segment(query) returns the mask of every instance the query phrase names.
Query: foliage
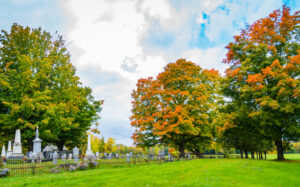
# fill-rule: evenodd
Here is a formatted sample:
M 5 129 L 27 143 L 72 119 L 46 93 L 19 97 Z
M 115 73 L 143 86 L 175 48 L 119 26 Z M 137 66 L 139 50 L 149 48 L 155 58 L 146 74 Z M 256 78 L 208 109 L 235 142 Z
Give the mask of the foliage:
M 115 144 L 116 142 L 114 138 L 108 138 L 107 142 L 105 144 L 105 151 L 109 153 L 115 152 L 116 148 L 115 150 Z
M 92 152 L 95 152 L 93 153 L 98 152 L 99 152 L 99 148 L 101 141 L 99 138 L 91 133 L 91 146 Z
M 22 142 L 27 148 L 27 145 L 32 146 L 32 140 L 34 137 L 34 129 L 39 125 L 40 133 L 40 138 L 43 139 L 43 143 L 55 143 L 61 150 L 64 144 L 71 147 L 77 145 L 95 120 L 99 118 L 98 114 L 101 109 L 102 101 L 96 101 L 91 94 L 92 90 L 90 88 L 81 86 L 79 79 L 75 74 L 76 70 L 70 61 L 70 55 L 65 47 L 65 43 L 61 36 L 56 35 L 52 36 L 41 28 L 33 29 L 16 24 L 13 24 L 9 32 L 2 30 L 0 37 L 0 134 L 2 143 L 12 139 L 16 129 L 21 129 L 22 138 Z
M 105 151 L 105 140 L 103 136 L 99 141 L 99 145 L 98 149 L 100 153 L 104 153 Z
M 227 114 L 235 120 L 229 120 L 224 124 L 223 129 L 236 128 L 230 137 L 243 138 L 248 139 L 249 144 L 258 139 L 255 134 L 267 136 L 262 137 L 273 141 L 277 145 L 278 159 L 284 159 L 283 154 L 283 141 L 298 140 L 300 135 L 299 117 L 300 115 L 300 83 L 299 79 L 300 75 L 300 47 L 299 40 L 300 36 L 299 17 L 299 12 L 290 13 L 290 9 L 284 6 L 281 10 L 276 10 L 266 17 L 259 20 L 241 32 L 241 34 L 234 37 L 234 41 L 227 45 L 228 52 L 224 62 L 231 66 L 226 71 L 226 78 L 223 93 L 230 98 L 230 104 L 233 110 L 227 110 Z
M 9 172 L 10 170 L 6 168 L 2 169 L 0 169 L 0 177 L 5 177 L 9 175 Z
M 137 85 L 137 89 L 133 91 L 132 96 L 133 100 L 132 104 L 133 106 L 131 120 L 131 125 L 136 128 L 133 138 L 136 145 L 145 147 L 149 147 L 159 143 L 169 143 L 178 146 L 182 156 L 184 156 L 185 145 L 193 140 L 212 139 L 213 135 L 213 128 L 211 125 L 211 118 L 214 114 L 215 104 L 215 99 L 217 99 L 216 90 L 218 83 L 219 76 L 217 71 L 213 70 L 202 70 L 198 65 L 180 58 L 174 63 L 169 63 L 159 75 L 154 79 L 150 77 L 146 79 L 139 79 Z

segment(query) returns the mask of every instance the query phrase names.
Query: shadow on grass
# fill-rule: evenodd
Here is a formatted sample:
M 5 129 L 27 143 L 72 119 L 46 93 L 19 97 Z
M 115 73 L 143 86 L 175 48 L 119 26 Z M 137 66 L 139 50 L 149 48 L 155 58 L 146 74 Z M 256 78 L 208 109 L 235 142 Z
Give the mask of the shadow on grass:
M 288 163 L 300 163 L 300 160 L 294 160 L 288 159 L 282 160 L 272 159 L 274 160 L 269 160 L 267 161 L 275 162 Z

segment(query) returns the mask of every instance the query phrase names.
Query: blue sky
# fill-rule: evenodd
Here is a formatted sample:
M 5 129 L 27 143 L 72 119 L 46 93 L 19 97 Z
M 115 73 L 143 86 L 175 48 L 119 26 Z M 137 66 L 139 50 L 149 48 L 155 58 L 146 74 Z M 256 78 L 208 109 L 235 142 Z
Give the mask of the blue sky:
M 141 77 L 156 76 L 168 62 L 172 62 L 182 57 L 192 61 L 204 68 L 214 68 L 222 72 L 226 69 L 226 65 L 222 64 L 222 60 L 226 52 L 225 45 L 232 40 L 233 35 L 237 34 L 247 24 L 251 24 L 256 20 L 266 16 L 275 9 L 281 8 L 283 4 L 289 6 L 293 12 L 300 9 L 300 1 L 294 0 L 238 0 L 120 0 L 0 0 L 0 29 L 9 30 L 10 26 L 15 22 L 22 25 L 33 27 L 40 27 L 52 33 L 56 31 L 64 37 L 68 44 L 68 48 L 72 56 L 72 63 L 77 67 L 77 73 L 84 85 L 91 87 L 95 98 L 105 100 L 101 117 L 99 129 L 105 138 L 111 137 L 116 138 L 117 142 L 129 145 L 133 143 L 130 137 L 133 131 L 129 119 L 131 107 L 131 99 L 130 95 L 135 86 L 137 79 Z

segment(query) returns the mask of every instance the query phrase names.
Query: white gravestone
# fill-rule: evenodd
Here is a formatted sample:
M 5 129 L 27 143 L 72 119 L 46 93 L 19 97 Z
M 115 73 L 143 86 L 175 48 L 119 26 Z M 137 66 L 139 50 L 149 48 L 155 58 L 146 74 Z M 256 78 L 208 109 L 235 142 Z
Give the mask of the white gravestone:
M 33 154 L 31 150 L 28 155 L 29 159 L 32 159 Z
M 127 162 L 130 162 L 130 156 L 127 152 L 126 154 Z
M 43 158 L 42 154 L 43 153 L 39 152 L 35 154 L 37 155 L 37 160 L 40 164 Z
M 2 157 L 6 157 L 5 145 L 3 145 L 1 155 Z
M 99 152 L 96 152 L 96 159 L 99 160 L 99 154 L 100 156 Z
M 41 144 L 42 140 L 39 138 L 39 134 L 38 127 L 36 129 L 36 135 L 34 140 L 33 141 L 33 153 L 36 154 L 41 153 Z
M 23 157 L 22 150 L 21 138 L 21 134 L 20 129 L 17 129 L 15 135 L 15 140 L 13 146 L 13 153 L 10 155 L 13 157 Z
M 91 134 L 88 134 L 88 143 L 86 153 L 87 156 L 93 156 L 93 153 L 91 149 Z
M 168 158 L 170 162 L 172 160 L 172 156 L 169 152 L 168 154 Z
M 67 157 L 66 154 L 63 154 L 61 157 L 62 161 L 65 162 Z
M 53 164 L 57 164 L 58 154 L 56 150 L 53 155 Z
M 8 141 L 8 146 L 7 153 L 7 157 L 11 156 L 12 152 L 11 141 Z
M 75 147 L 74 149 L 73 147 L 73 154 L 74 160 L 75 162 L 79 161 L 79 148 Z
M 69 154 L 68 159 L 68 161 L 71 161 L 72 159 L 72 154 Z
M 37 154 L 33 153 L 32 153 L 31 157 L 32 161 L 33 164 L 37 158 Z

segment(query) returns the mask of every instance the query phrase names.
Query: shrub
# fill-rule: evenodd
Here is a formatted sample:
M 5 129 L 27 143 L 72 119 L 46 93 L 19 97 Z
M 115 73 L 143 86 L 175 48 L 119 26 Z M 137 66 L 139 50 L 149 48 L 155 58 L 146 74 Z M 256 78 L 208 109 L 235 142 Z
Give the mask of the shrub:
M 60 173 L 61 171 L 61 169 L 57 167 L 53 168 L 51 168 L 49 172 L 52 173 Z
M 72 172 L 76 170 L 78 168 L 72 165 L 69 166 L 69 171 Z
M 9 172 L 9 169 L 5 168 L 4 169 L 0 169 L 0 177 L 4 177 L 8 176 Z

